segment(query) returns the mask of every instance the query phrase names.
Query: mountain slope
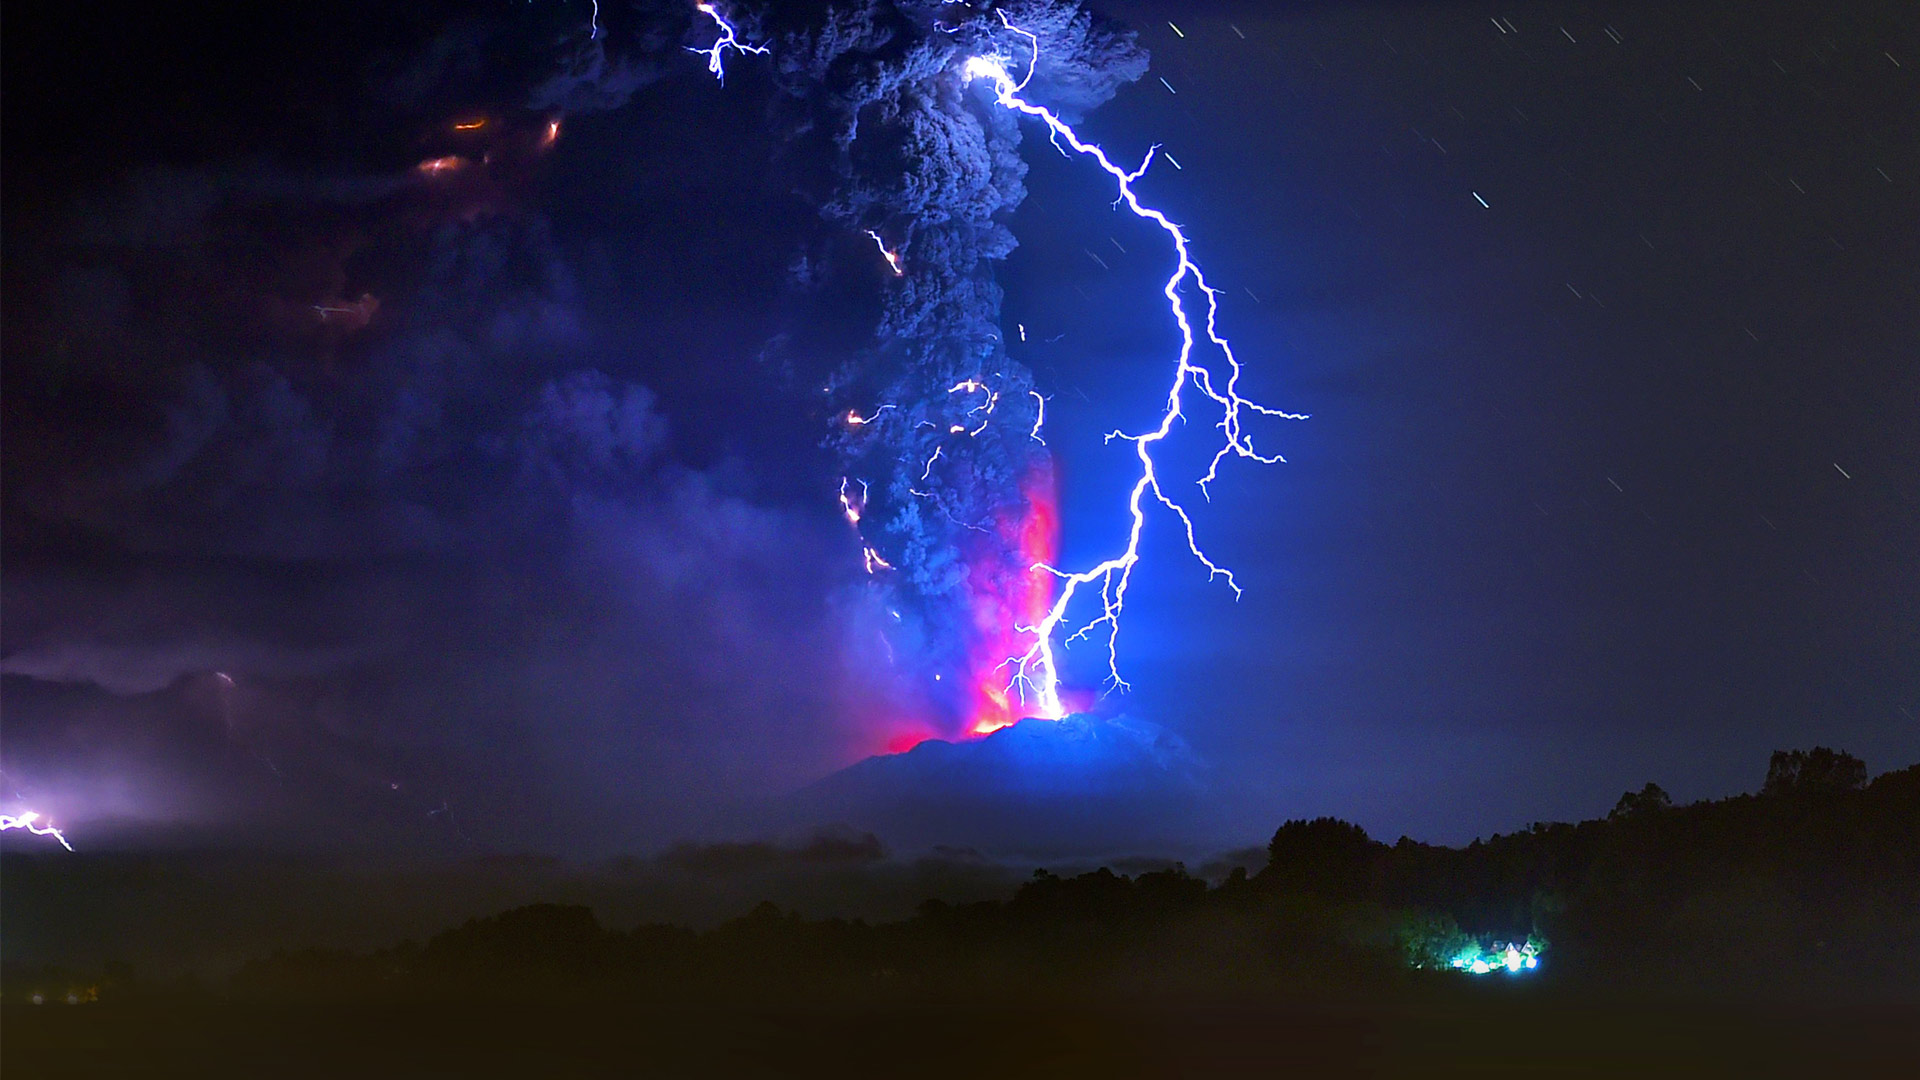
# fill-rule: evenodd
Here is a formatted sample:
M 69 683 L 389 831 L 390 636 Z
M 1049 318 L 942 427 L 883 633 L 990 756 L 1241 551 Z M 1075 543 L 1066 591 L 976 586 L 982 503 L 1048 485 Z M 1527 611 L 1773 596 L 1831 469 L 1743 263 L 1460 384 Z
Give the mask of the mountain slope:
M 1203 842 L 1203 765 L 1181 739 L 1157 725 L 1125 717 L 1106 719 L 1077 714 L 1056 722 L 1030 718 L 980 739 L 957 743 L 929 740 L 904 753 L 870 757 L 782 799 L 782 816 L 796 822 L 838 822 L 873 831 L 897 850 L 945 845 L 971 847 L 993 855 L 1082 856 L 1149 851 L 1178 853 Z

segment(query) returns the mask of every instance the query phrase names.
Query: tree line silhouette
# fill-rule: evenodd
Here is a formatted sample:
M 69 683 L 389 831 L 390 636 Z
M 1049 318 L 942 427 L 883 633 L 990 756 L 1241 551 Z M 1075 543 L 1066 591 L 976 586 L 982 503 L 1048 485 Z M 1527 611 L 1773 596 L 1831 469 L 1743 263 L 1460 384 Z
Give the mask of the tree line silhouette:
M 1920 952 L 1920 764 L 1868 781 L 1859 758 L 1821 748 L 1773 754 L 1761 792 L 1678 807 L 1656 784 L 1623 794 L 1607 817 L 1576 823 L 1542 823 L 1457 848 L 1375 840 L 1357 825 L 1331 818 L 1285 822 L 1270 839 L 1265 867 L 1211 884 L 1179 866 L 1129 877 L 1105 868 L 1068 877 L 1039 870 L 1006 901 L 951 904 L 929 899 L 911 918 L 892 922 L 806 918 L 768 903 L 704 932 L 666 924 L 610 929 L 584 906 L 536 904 L 473 920 L 426 940 L 369 953 L 316 949 L 282 952 L 250 962 L 231 979 L 234 994 L 270 998 L 638 997 L 809 1000 L 845 995 L 1040 994 L 1099 985 L 1121 991 L 1356 988 L 1469 979 L 1447 969 L 1461 950 L 1531 940 L 1543 946 L 1540 970 L 1519 977 L 1582 985 L 1742 987 L 1769 993 L 1907 993 Z

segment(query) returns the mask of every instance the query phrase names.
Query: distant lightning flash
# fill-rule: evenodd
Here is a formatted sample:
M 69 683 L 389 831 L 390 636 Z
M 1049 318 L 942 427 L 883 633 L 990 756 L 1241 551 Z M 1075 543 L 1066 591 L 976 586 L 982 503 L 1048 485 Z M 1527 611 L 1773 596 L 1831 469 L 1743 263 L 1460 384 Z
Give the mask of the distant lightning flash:
M 64 848 L 70 852 L 74 850 L 60 829 L 49 825 L 40 827 L 34 823 L 39 820 L 40 815 L 33 811 L 27 810 L 18 815 L 0 815 L 0 832 L 16 829 L 23 829 L 36 836 L 51 836 Z
M 688 51 L 706 56 L 710 73 L 723 83 L 725 78 L 724 55 L 727 49 L 758 55 L 769 55 L 769 47 L 747 44 L 739 39 L 735 28 L 719 11 L 713 3 L 703 0 L 695 6 L 698 11 L 710 17 L 719 29 L 720 37 L 707 49 L 688 47 Z
M 1030 50 L 1025 78 L 1015 81 L 1001 57 L 981 55 L 968 59 L 961 72 L 968 82 L 984 79 L 993 87 L 997 104 L 1045 123 L 1055 147 L 1092 158 L 1117 184 L 1118 198 L 1134 215 L 1159 227 L 1167 236 L 1179 261 L 1162 289 L 1181 337 L 1174 377 L 1159 426 L 1141 435 L 1128 435 L 1115 430 L 1106 439 L 1132 442 L 1142 469 L 1127 501 L 1131 525 L 1124 551 L 1082 572 L 1069 572 L 1041 562 L 1031 569 L 1051 574 L 1062 582 L 1061 593 L 1038 625 L 1016 629 L 1033 637 L 1029 651 L 1006 662 L 1013 670 L 1009 688 L 1017 688 L 1024 702 L 1031 695 L 1039 715 L 1054 719 L 1066 714 L 1059 693 L 1054 638 L 1081 586 L 1098 584 L 1103 608 L 1100 615 L 1068 636 L 1068 642 L 1106 626 L 1110 686 L 1121 690 L 1128 686 L 1118 671 L 1116 647 L 1120 616 L 1139 554 L 1145 518 L 1143 500 L 1148 493 L 1180 519 L 1190 551 L 1212 578 L 1223 577 L 1237 598 L 1242 592 L 1231 571 L 1215 563 L 1198 546 L 1192 517 L 1162 487 L 1151 452 L 1153 445 L 1167 438 L 1183 414 L 1183 394 L 1190 384 L 1223 409 L 1222 444 L 1199 483 L 1204 495 L 1228 454 L 1269 464 L 1283 461 L 1282 456 L 1258 453 L 1242 428 L 1242 411 L 1286 419 L 1307 419 L 1304 415 L 1277 411 L 1241 397 L 1236 388 L 1242 371 L 1229 343 L 1217 330 L 1218 294 L 1192 259 L 1186 233 L 1160 211 L 1142 204 L 1133 186 L 1147 170 L 1158 147 L 1151 148 L 1139 167 L 1131 172 L 1113 163 L 1100 147 L 1086 143 L 1052 111 L 1019 96 L 1033 76 L 1038 54 L 1037 35 L 1013 25 L 1002 11 L 1003 26 L 1026 39 Z M 1228 365 L 1224 385 L 1212 368 L 1194 361 L 1195 333 L 1180 292 L 1189 279 L 1206 298 L 1205 335 Z

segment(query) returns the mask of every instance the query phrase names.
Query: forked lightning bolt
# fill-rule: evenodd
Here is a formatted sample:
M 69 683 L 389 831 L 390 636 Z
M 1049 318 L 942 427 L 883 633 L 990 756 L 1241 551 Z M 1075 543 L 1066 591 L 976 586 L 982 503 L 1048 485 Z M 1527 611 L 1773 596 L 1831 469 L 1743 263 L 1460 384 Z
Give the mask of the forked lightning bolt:
M 1138 168 L 1130 171 L 1115 164 L 1100 147 L 1085 142 L 1052 111 L 1021 98 L 1038 60 L 1038 37 L 1015 26 L 1001 13 L 1003 26 L 1026 39 L 1029 53 L 1025 78 L 1015 81 L 1001 56 L 973 56 L 961 70 L 967 81 L 987 80 L 999 105 L 1044 123 L 1056 148 L 1092 158 L 1116 183 L 1116 207 L 1123 202 L 1134 215 L 1160 228 L 1170 240 L 1178 263 L 1162 289 L 1181 338 L 1174 375 L 1159 426 L 1140 435 L 1111 432 L 1106 439 L 1133 442 L 1141 470 L 1127 500 L 1131 526 L 1122 552 L 1084 571 L 1070 572 L 1041 563 L 1033 571 L 1052 574 L 1062 582 L 1060 594 L 1039 625 L 1017 628 L 1033 638 L 1027 653 L 1007 660 L 1013 671 L 1010 683 L 1043 717 L 1058 718 L 1065 713 L 1059 694 L 1054 638 L 1081 586 L 1099 585 L 1102 613 L 1067 637 L 1067 643 L 1106 627 L 1110 687 L 1126 689 L 1116 664 L 1119 619 L 1139 554 L 1145 519 L 1144 500 L 1149 493 L 1181 521 L 1190 551 L 1206 569 L 1210 578 L 1222 577 L 1238 597 L 1241 590 L 1231 571 L 1213 562 L 1198 545 L 1191 516 L 1162 486 L 1151 451 L 1183 417 L 1183 395 L 1191 384 L 1222 409 L 1222 444 L 1199 483 L 1204 496 L 1228 454 L 1270 464 L 1284 459 L 1258 452 L 1242 427 L 1243 412 L 1295 420 L 1307 417 L 1265 407 L 1240 396 L 1237 386 L 1242 370 L 1229 343 L 1217 330 L 1218 294 L 1191 257 L 1187 234 L 1160 211 L 1142 203 L 1132 185 L 1145 174 L 1158 147 L 1151 148 Z M 1195 361 L 1196 334 L 1180 292 L 1189 281 L 1205 296 L 1204 334 L 1227 364 L 1224 381 L 1211 367 Z
M 1189 550 L 1213 578 L 1224 578 L 1237 598 L 1242 591 L 1231 571 L 1210 559 L 1198 545 L 1193 518 L 1162 486 L 1151 451 L 1184 417 L 1184 395 L 1191 385 L 1221 409 L 1221 444 L 1198 483 L 1204 498 L 1228 455 L 1271 464 L 1285 460 L 1279 455 L 1259 453 L 1243 428 L 1244 412 L 1297 421 L 1307 416 L 1273 409 L 1242 397 L 1237 388 L 1243 370 L 1227 339 L 1218 330 L 1219 295 L 1193 260 L 1185 231 L 1162 212 L 1142 203 L 1133 185 L 1146 173 L 1160 147 L 1151 147 L 1138 167 L 1129 171 L 1114 163 L 1099 146 L 1087 143 L 1052 111 L 1020 96 L 1033 77 L 1039 54 L 1038 36 L 1015 25 L 1000 11 L 1002 27 L 1024 39 L 1028 53 L 1024 78 L 1014 79 L 1001 55 L 976 55 L 967 60 L 960 71 L 967 82 L 988 81 L 998 105 L 1044 123 L 1057 150 L 1089 157 L 1115 181 L 1118 205 L 1165 232 L 1178 261 L 1162 289 L 1181 340 L 1160 424 L 1142 435 L 1113 431 L 1106 439 L 1132 442 L 1141 469 L 1128 497 L 1129 532 L 1123 551 L 1083 571 L 1071 572 L 1041 562 L 1030 569 L 1052 575 L 1063 584 L 1059 595 L 1038 625 L 1015 627 L 1033 638 L 1028 651 L 1005 662 L 1013 670 L 1009 685 L 1044 718 L 1059 718 L 1066 713 L 1060 698 L 1054 640 L 1082 586 L 1099 585 L 1101 613 L 1066 637 L 1064 645 L 1105 627 L 1110 687 L 1126 689 L 1116 661 L 1119 621 L 1133 570 L 1138 563 L 1148 493 L 1181 521 Z M 715 21 L 722 35 L 710 48 L 689 50 L 707 56 L 709 70 L 724 81 L 724 53 L 728 48 L 765 56 L 767 47 L 744 44 L 714 5 L 703 0 L 696 7 Z M 1198 337 L 1180 291 L 1190 283 L 1206 298 L 1202 332 L 1225 364 L 1224 376 L 1194 357 Z M 948 393 L 987 393 L 986 401 L 968 413 L 991 416 L 999 394 L 977 380 L 965 380 Z M 899 257 L 876 232 L 868 232 L 896 276 L 905 273 Z M 842 511 L 857 528 L 864 497 L 856 505 L 842 482 Z M 1032 390 L 1038 412 L 1030 437 L 1042 443 L 1045 399 Z M 849 410 L 845 421 L 854 427 L 869 424 L 890 405 L 865 418 Z M 871 547 L 864 548 L 868 572 L 887 565 Z M 937 444 L 919 479 L 927 481 L 944 448 Z M 979 435 L 987 420 L 975 429 L 950 424 L 949 434 Z
M 905 274 L 901 253 L 896 250 L 888 248 L 883 238 L 874 230 L 868 229 L 866 233 L 875 243 L 894 276 L 899 277 Z
M 71 853 L 73 849 L 61 830 L 50 825 L 40 826 L 34 823 L 39 820 L 40 815 L 30 810 L 17 815 L 0 815 L 0 832 L 17 829 L 22 829 L 36 836 L 51 836 L 64 848 Z
M 720 35 L 713 45 L 705 49 L 687 47 L 688 51 L 707 56 L 709 72 L 723 83 L 725 78 L 724 55 L 727 49 L 758 55 L 769 55 L 770 49 L 766 46 L 758 46 L 745 43 L 738 38 L 735 28 L 719 11 L 715 4 L 703 0 L 696 5 L 697 10 L 711 18 L 718 28 Z

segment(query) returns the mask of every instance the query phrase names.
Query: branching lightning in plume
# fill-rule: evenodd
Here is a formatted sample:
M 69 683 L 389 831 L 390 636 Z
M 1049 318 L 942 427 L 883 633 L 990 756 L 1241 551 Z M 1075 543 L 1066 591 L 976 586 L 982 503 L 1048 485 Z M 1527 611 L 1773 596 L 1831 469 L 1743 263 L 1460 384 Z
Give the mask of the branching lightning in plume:
M 883 238 L 874 230 L 869 229 L 865 232 L 875 243 L 892 272 L 896 277 L 905 275 L 901 254 L 896 250 L 888 248 Z
M 1160 211 L 1141 203 L 1133 185 L 1145 174 L 1158 147 L 1151 148 L 1137 169 L 1127 170 L 1114 163 L 1100 147 L 1087 143 L 1052 111 L 1020 97 L 1033 75 L 1039 47 L 1036 35 L 1011 24 L 1001 12 L 1003 26 L 1026 39 L 1029 53 L 1025 78 L 1014 80 L 1003 57 L 982 55 L 968 59 L 961 70 L 966 81 L 987 80 L 1000 106 L 1043 122 L 1056 149 L 1092 158 L 1116 183 L 1118 204 L 1163 231 L 1171 243 L 1178 263 L 1162 289 L 1181 338 L 1174 375 L 1159 426 L 1140 435 L 1111 432 L 1106 439 L 1133 443 L 1141 472 L 1131 490 L 1127 506 L 1131 524 L 1124 550 L 1084 571 L 1069 572 L 1047 564 L 1036 564 L 1033 571 L 1051 574 L 1061 582 L 1060 594 L 1039 624 L 1018 630 L 1033 637 L 1029 651 L 1006 662 L 1012 669 L 1011 685 L 1045 717 L 1060 717 L 1065 711 L 1060 699 L 1054 639 L 1081 587 L 1098 585 L 1102 613 L 1067 636 L 1067 643 L 1106 627 L 1110 687 L 1127 688 L 1118 671 L 1116 647 L 1120 614 L 1139 557 L 1148 493 L 1182 522 L 1189 550 L 1213 578 L 1224 578 L 1237 598 L 1242 591 L 1230 570 L 1215 563 L 1198 545 L 1193 522 L 1186 509 L 1163 489 L 1152 454 L 1153 445 L 1167 438 L 1183 414 L 1183 397 L 1191 385 L 1222 409 L 1222 444 L 1199 483 L 1204 496 L 1228 454 L 1270 464 L 1284 459 L 1257 451 L 1242 426 L 1244 413 L 1301 420 L 1306 416 L 1278 411 L 1241 397 L 1236 386 L 1243 371 L 1228 342 L 1217 329 L 1218 294 L 1192 259 L 1185 231 Z M 1225 378 L 1195 359 L 1196 332 L 1180 292 L 1190 281 L 1205 298 L 1204 334 L 1227 364 Z
M 1053 111 L 1021 96 L 1034 75 L 1041 49 L 1038 35 L 1013 24 L 1005 12 L 997 12 L 1002 29 L 1024 41 L 1025 75 L 1017 80 L 1007 67 L 1013 57 L 1007 51 L 970 56 L 959 69 L 964 82 L 986 81 L 997 105 L 1045 124 L 1050 142 L 1064 155 L 1090 157 L 1116 184 L 1114 204 L 1165 233 L 1177 261 L 1162 290 L 1181 340 L 1159 425 L 1141 434 L 1112 431 L 1106 439 L 1132 443 L 1140 470 L 1126 501 L 1130 526 L 1123 550 L 1087 569 L 1072 573 L 1043 561 L 1032 564 L 1029 572 L 1050 575 L 1060 583 L 1059 594 L 1035 625 L 1013 627 L 1032 642 L 1023 654 L 1007 658 L 1002 666 L 1012 669 L 1008 687 L 1040 717 L 1064 716 L 1054 644 L 1082 587 L 1098 587 L 1100 612 L 1064 637 L 1063 645 L 1105 630 L 1110 688 L 1126 689 L 1116 661 L 1119 620 L 1140 552 L 1148 495 L 1180 520 L 1189 550 L 1212 578 L 1223 578 L 1238 598 L 1242 590 L 1231 571 L 1212 560 L 1199 545 L 1192 516 L 1164 487 L 1152 452 L 1186 417 L 1187 391 L 1192 387 L 1220 409 L 1220 445 L 1197 482 L 1204 499 L 1229 455 L 1265 463 L 1280 463 L 1282 456 L 1258 451 L 1243 426 L 1249 415 L 1299 420 L 1306 416 L 1273 409 L 1243 397 L 1238 389 L 1243 368 L 1218 327 L 1219 295 L 1192 257 L 1186 232 L 1159 210 L 1142 203 L 1134 187 L 1160 155 L 1156 144 L 1133 170 L 1118 165 L 1098 146 L 1086 142 Z M 937 425 L 922 419 L 918 426 L 945 430 L 924 462 L 918 481 L 926 486 L 950 436 L 978 437 L 992 420 L 1001 392 L 978 376 L 957 382 L 947 393 L 982 396 L 961 418 Z M 696 7 L 714 21 L 721 35 L 710 48 L 689 50 L 707 56 L 709 71 L 723 80 L 726 49 L 765 55 L 768 48 L 745 44 L 713 3 L 703 0 Z M 866 482 L 856 500 L 844 479 L 839 493 L 843 514 L 858 533 L 866 507 Z M 903 260 L 875 229 L 866 231 L 896 277 L 905 275 Z M 1044 446 L 1045 397 L 1030 389 L 1037 411 L 1029 437 Z M 848 409 L 844 420 L 851 428 L 872 424 L 893 405 L 883 405 L 867 416 Z M 1203 319 L 1190 314 L 1182 291 L 1195 287 L 1206 302 Z M 862 539 L 863 558 L 869 574 L 890 565 Z M 909 494 L 940 504 L 934 493 L 909 486 Z M 1202 333 L 1211 351 L 1205 361 L 1195 357 Z M 935 27 L 952 35 L 960 26 Z
M 872 413 L 863 417 L 854 410 L 849 410 L 845 418 L 848 425 L 857 427 L 871 424 L 882 414 L 896 407 L 892 404 L 883 404 Z
M 961 394 L 986 394 L 985 400 L 964 413 L 968 417 L 980 416 L 978 424 L 971 428 L 961 423 L 950 423 L 946 429 L 947 435 L 965 435 L 970 438 L 978 437 L 990 424 L 1001 394 L 979 378 L 970 378 L 958 382 L 947 390 L 948 395 Z M 943 456 L 945 445 L 937 444 L 925 463 L 919 479 L 923 482 L 930 479 L 933 467 Z M 910 489 L 910 493 L 920 498 L 931 498 L 933 493 Z M 971 529 L 978 528 L 956 520 L 955 522 Z M 1036 438 L 1040 426 L 1037 422 L 1033 432 Z M 893 406 L 888 405 L 877 411 L 875 415 Z M 936 426 L 923 421 L 923 426 Z M 848 422 L 854 422 L 850 413 Z
M 21 829 L 37 836 L 51 836 L 64 848 L 71 853 L 73 849 L 61 830 L 50 825 L 42 826 L 34 824 L 41 816 L 35 812 L 29 810 L 17 815 L 0 815 L 0 832 L 17 829 Z
M 839 499 L 843 515 L 850 524 L 858 527 L 868 499 L 869 487 L 866 481 L 860 481 L 861 493 L 857 499 L 850 494 L 848 478 L 842 477 L 839 490 Z
M 967 416 L 985 413 L 978 426 L 969 431 L 964 425 L 956 424 L 951 426 L 950 433 L 956 434 L 964 431 L 970 437 L 977 437 L 988 425 L 999 400 L 999 393 L 977 379 L 967 379 L 948 389 L 949 396 L 956 393 L 987 393 L 987 399 L 981 404 L 969 410 Z
M 735 28 L 719 11 L 713 3 L 704 0 L 696 5 L 697 10 L 711 18 L 717 26 L 720 36 L 708 49 L 688 47 L 688 51 L 706 56 L 710 73 L 723 83 L 725 78 L 724 55 L 727 49 L 758 55 L 769 55 L 770 49 L 766 46 L 759 46 L 746 43 L 739 39 Z

